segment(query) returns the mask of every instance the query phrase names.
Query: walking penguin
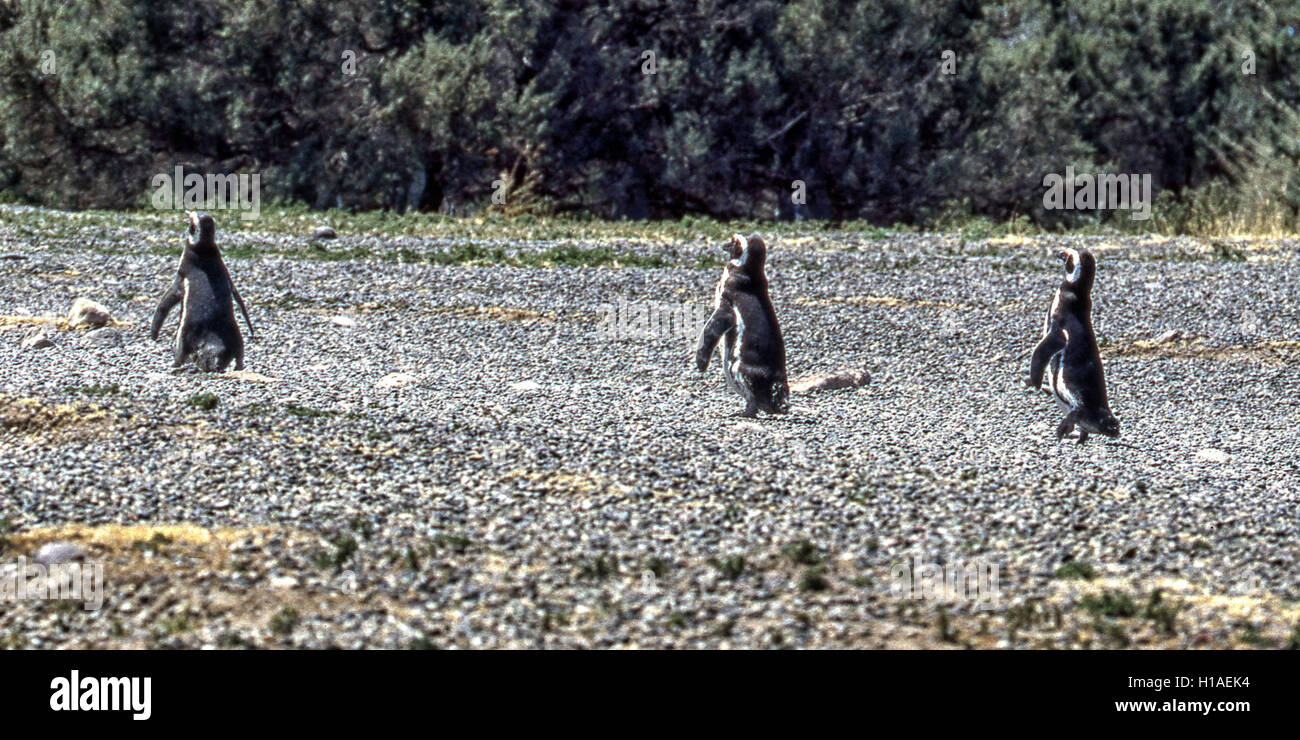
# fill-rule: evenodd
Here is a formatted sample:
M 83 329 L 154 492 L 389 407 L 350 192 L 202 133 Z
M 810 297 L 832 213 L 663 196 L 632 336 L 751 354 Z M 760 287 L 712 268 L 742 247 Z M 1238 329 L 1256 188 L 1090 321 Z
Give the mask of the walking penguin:
M 1119 437 L 1119 422 L 1109 409 L 1104 373 L 1091 319 L 1091 292 L 1095 278 L 1096 262 L 1090 251 L 1065 248 L 1056 255 L 1063 260 L 1066 274 L 1056 293 L 1044 324 L 1043 336 L 1032 355 L 1029 382 L 1031 388 L 1038 389 L 1043 385 L 1044 371 L 1048 376 L 1048 388 L 1043 388 L 1066 414 L 1055 431 L 1058 440 L 1078 428 L 1078 443 L 1084 443 L 1092 432 L 1111 437 Z
M 242 370 L 244 363 L 244 342 L 237 324 L 233 304 L 237 301 L 252 338 L 256 337 L 243 300 L 233 283 L 215 241 L 215 224 L 212 216 L 205 212 L 189 212 L 189 239 L 184 247 L 175 280 L 159 302 L 152 321 L 151 338 L 157 340 L 160 329 L 168 314 L 179 302 L 183 307 L 175 341 L 173 368 L 180 368 L 191 356 L 202 371 L 224 372 L 233 359 L 236 370 Z
M 746 400 L 743 416 L 754 417 L 759 409 L 772 414 L 785 413 L 789 411 L 785 345 L 770 297 L 765 273 L 766 245 L 758 236 L 745 237 L 735 233 L 729 244 L 731 258 L 725 266 L 715 292 L 714 310 L 699 338 L 696 357 L 697 370 L 704 373 L 720 339 L 724 338 L 722 362 L 728 385 Z

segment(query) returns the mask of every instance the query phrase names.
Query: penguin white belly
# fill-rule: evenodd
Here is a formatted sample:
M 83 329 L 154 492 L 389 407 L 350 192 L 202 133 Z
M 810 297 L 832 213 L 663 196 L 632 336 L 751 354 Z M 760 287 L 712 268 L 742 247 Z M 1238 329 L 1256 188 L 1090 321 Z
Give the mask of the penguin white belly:
M 174 346 L 180 347 L 182 343 L 185 329 L 188 319 L 188 311 L 190 304 L 190 288 L 191 286 L 189 278 L 183 278 L 183 291 L 181 303 L 181 314 L 179 323 L 177 325 L 174 342 Z
M 733 307 L 733 312 L 735 327 L 736 340 L 730 348 L 731 352 L 725 359 L 726 374 L 730 385 L 738 394 L 745 395 L 740 383 L 742 347 L 745 325 L 741 312 Z
M 1065 411 L 1074 410 L 1077 406 L 1077 400 L 1070 390 L 1065 376 L 1064 351 L 1060 351 L 1053 356 L 1049 364 L 1051 374 L 1050 379 L 1052 393 L 1059 407 Z

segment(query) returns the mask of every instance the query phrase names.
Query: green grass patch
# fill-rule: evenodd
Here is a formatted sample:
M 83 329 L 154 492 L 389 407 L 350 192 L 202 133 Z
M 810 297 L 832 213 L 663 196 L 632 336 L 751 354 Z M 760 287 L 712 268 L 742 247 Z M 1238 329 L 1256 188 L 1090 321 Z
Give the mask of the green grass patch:
M 826 570 L 825 566 L 818 565 L 812 567 L 806 568 L 799 578 L 799 590 L 807 592 L 819 592 L 824 591 L 830 588 L 830 583 L 826 576 Z
M 1076 579 L 1090 581 L 1096 579 L 1096 573 L 1094 568 L 1088 564 L 1080 561 L 1072 561 L 1064 564 L 1057 568 L 1055 572 L 1055 577 L 1059 579 Z
M 162 553 L 166 546 L 174 543 L 172 538 L 160 532 L 155 532 L 149 540 L 137 540 L 131 543 L 132 550 L 149 552 L 156 555 Z
M 578 574 L 580 578 L 588 580 L 603 580 L 619 572 L 617 560 L 614 556 L 606 555 L 599 555 L 582 562 L 579 567 Z
M 284 607 L 278 611 L 269 619 L 268 624 L 269 629 L 274 633 L 282 637 L 290 634 L 301 621 L 299 614 L 296 609 L 289 607 Z
M 335 411 L 317 409 L 300 405 L 296 403 L 290 402 L 284 407 L 287 413 L 298 418 L 315 419 L 332 417 L 336 415 Z
M 111 385 L 66 386 L 62 389 L 64 393 L 97 397 L 116 395 L 120 392 L 120 388 L 116 383 Z
M 747 564 L 746 559 L 743 555 L 734 555 L 723 558 L 714 557 L 709 560 L 709 564 L 717 570 L 726 578 L 730 580 L 736 580 L 745 572 Z
M 814 566 L 819 564 L 823 561 L 823 557 L 819 550 L 808 539 L 799 539 L 783 547 L 781 552 L 795 564 Z
M 1127 594 L 1117 591 L 1105 591 L 1101 594 L 1088 594 L 1081 599 L 1080 604 L 1087 611 L 1097 616 L 1116 618 L 1125 618 L 1134 616 L 1138 613 L 1138 609 L 1132 600 Z
M 214 394 L 208 393 L 197 393 L 187 398 L 186 405 L 207 411 L 215 409 L 219 404 L 219 397 Z

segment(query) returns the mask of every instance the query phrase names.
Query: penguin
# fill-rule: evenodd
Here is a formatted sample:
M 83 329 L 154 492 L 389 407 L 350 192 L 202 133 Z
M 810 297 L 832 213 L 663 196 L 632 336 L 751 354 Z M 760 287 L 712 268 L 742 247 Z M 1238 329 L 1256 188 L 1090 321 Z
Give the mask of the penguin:
M 1091 320 L 1091 295 L 1096 269 L 1095 259 L 1089 251 L 1065 248 L 1056 255 L 1063 260 L 1066 276 L 1058 288 L 1044 323 L 1043 335 L 1032 355 L 1028 384 L 1033 389 L 1042 389 L 1044 372 L 1048 372 L 1048 388 L 1043 388 L 1066 414 L 1055 431 L 1058 441 L 1077 427 L 1079 431 L 1078 444 L 1084 443 L 1092 432 L 1114 438 L 1119 436 L 1119 423 L 1109 408 L 1103 368 Z
M 789 411 L 785 344 L 770 297 L 765 273 L 766 245 L 760 237 L 734 234 L 729 242 L 730 258 L 715 289 L 714 309 L 699 338 L 696 356 L 697 369 L 702 373 L 706 371 L 718 342 L 723 339 L 723 367 L 728 386 L 744 398 L 747 405 L 741 415 L 754 418 L 760 409 L 770 414 L 781 414 Z
M 161 327 L 168 314 L 178 303 L 182 303 L 182 313 L 175 340 L 174 369 L 180 368 L 191 356 L 202 371 L 224 372 L 233 358 L 236 370 L 242 370 L 244 365 L 244 342 L 239 330 L 232 301 L 238 303 L 251 337 L 256 337 L 243 300 L 231 279 L 215 241 L 215 221 L 207 212 L 188 212 L 189 238 L 183 250 L 177 274 L 172 285 L 159 302 L 152 321 L 151 338 L 156 341 Z

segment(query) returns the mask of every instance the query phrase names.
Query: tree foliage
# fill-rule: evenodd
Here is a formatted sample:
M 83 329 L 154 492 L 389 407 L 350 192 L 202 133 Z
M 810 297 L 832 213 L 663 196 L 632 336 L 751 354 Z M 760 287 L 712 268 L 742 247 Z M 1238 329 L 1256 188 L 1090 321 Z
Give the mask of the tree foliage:
M 72 0 L 22 0 L 0 5 L 0 184 L 14 198 L 66 207 L 125 207 L 144 203 L 152 176 L 182 166 L 193 172 L 259 172 L 270 197 L 322 207 L 444 209 L 488 206 L 498 190 L 513 211 L 572 211 L 631 218 L 680 216 L 858 218 L 880 223 L 933 223 L 955 214 L 1008 218 L 1022 215 L 1047 225 L 1109 216 L 1043 211 L 1043 176 L 1073 166 L 1080 172 L 1151 173 L 1166 213 L 1191 220 L 1207 199 L 1241 209 L 1266 204 L 1290 223 L 1296 216 L 1299 80 L 1288 61 L 1297 57 L 1295 4 L 1221 0 L 1016 0 L 993 4 L 964 0 L 792 0 L 493 0 L 350 2 L 319 0 Z M 807 204 L 790 202 L 796 180 L 806 187 Z

